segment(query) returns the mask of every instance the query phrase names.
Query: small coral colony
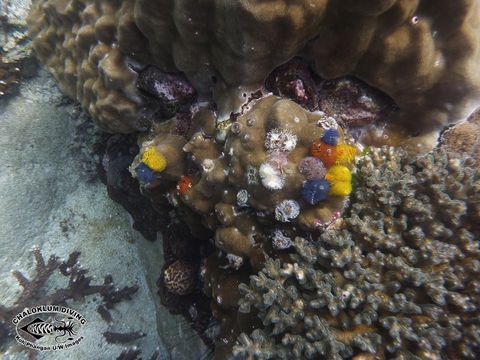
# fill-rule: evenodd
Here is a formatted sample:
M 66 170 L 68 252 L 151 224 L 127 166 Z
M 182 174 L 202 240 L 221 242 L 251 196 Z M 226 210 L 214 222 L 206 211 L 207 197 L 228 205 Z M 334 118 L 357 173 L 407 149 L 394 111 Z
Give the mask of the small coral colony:
M 348 196 L 352 190 L 352 169 L 358 149 L 353 144 L 339 143 L 339 130 L 335 128 L 327 128 L 321 137 L 313 142 L 308 150 L 308 156 L 304 157 L 297 165 L 299 173 L 305 177 L 298 199 L 284 200 L 275 206 L 275 217 L 278 222 L 289 222 L 297 218 L 300 213 L 301 206 L 299 202 L 303 200 L 304 205 L 317 205 L 331 196 L 342 197 Z M 258 172 L 262 185 L 268 190 L 281 190 L 285 185 L 288 173 L 285 169 L 288 164 L 288 155 L 297 145 L 297 136 L 288 129 L 273 128 L 265 136 L 265 148 L 267 152 L 267 161 L 260 165 Z M 133 168 L 133 175 L 145 186 L 153 185 L 156 181 L 161 181 L 161 173 L 167 168 L 167 161 L 164 155 L 153 146 L 148 146 L 140 155 L 141 162 Z M 192 177 L 183 174 L 178 181 L 176 188 L 179 196 L 187 196 L 189 191 L 192 187 Z M 248 205 L 248 190 L 242 189 L 237 194 L 237 204 L 243 207 Z

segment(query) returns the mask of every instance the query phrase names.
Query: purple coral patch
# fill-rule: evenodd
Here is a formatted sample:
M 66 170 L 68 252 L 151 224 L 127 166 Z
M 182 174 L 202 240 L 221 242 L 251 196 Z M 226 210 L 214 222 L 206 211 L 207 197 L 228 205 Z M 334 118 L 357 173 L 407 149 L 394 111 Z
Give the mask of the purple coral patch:
M 307 180 L 319 180 L 325 177 L 327 171 L 323 163 L 319 158 L 313 157 L 307 157 L 302 159 L 298 167 L 301 174 L 305 176 Z
M 319 108 L 329 116 L 338 115 L 343 123 L 348 127 L 357 127 L 375 123 L 380 120 L 386 118 L 386 116 L 396 110 L 396 106 L 391 98 L 358 79 L 351 77 L 345 77 L 337 79 L 322 81 L 319 92 Z
M 183 73 L 167 73 L 154 66 L 148 66 L 139 72 L 136 85 L 145 100 L 153 110 L 156 116 L 161 119 L 166 119 L 174 116 L 177 112 L 183 108 L 188 108 L 191 103 L 196 99 L 197 94 L 193 86 Z
M 302 60 L 298 58 L 294 58 L 289 62 L 278 67 L 268 76 L 265 83 L 265 87 L 276 95 L 289 98 L 298 103 L 305 108 L 311 111 L 316 110 L 318 106 L 318 98 L 317 89 L 313 74 L 308 65 Z

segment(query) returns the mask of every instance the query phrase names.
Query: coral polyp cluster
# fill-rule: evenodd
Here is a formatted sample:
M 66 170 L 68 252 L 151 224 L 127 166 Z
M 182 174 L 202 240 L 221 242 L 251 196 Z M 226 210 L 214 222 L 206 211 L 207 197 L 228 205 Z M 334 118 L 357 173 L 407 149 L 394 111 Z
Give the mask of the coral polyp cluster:
M 475 360 L 480 352 L 480 322 L 477 315 L 480 307 L 480 226 L 480 174 L 472 167 L 474 161 L 438 150 L 413 160 L 401 151 L 373 149 L 371 154 L 362 158 L 358 165 L 358 189 L 353 193 L 351 210 L 338 228 L 326 230 L 315 242 L 297 236 L 293 244 L 295 251 L 288 260 L 267 260 L 263 269 L 246 284 L 241 285 L 240 312 L 256 311 L 264 327 L 239 337 L 233 353 L 240 358 L 270 359 L 313 358 L 323 357 L 331 359 L 353 358 L 444 359 L 462 358 Z
M 157 172 L 156 181 L 147 185 L 150 192 L 166 188 L 170 201 L 179 206 L 187 207 L 200 216 L 207 227 L 215 231 L 215 244 L 228 254 L 249 258 L 253 250 L 263 252 L 259 247 L 266 239 L 265 234 L 272 232 L 277 223 L 290 223 L 304 230 L 315 230 L 331 222 L 343 208 L 349 191 L 329 191 L 338 188 L 339 184 L 349 183 L 350 179 L 345 179 L 345 170 L 350 175 L 350 170 L 344 166 L 340 167 L 344 172 L 338 171 L 339 165 L 332 167 L 321 154 L 315 158 L 309 156 L 311 144 L 322 139 L 335 143 L 334 149 L 340 146 L 356 147 L 345 144 L 342 129 L 323 128 L 318 114 L 308 112 L 290 100 L 282 100 L 274 96 L 268 96 L 251 103 L 251 108 L 228 125 L 225 139 L 219 138 L 218 133 L 224 128 L 216 126 L 214 114 L 207 110 L 199 111 L 193 120 L 190 137 L 186 139 L 171 132 L 174 127 L 170 120 L 160 125 L 149 135 L 142 139 L 140 154 L 132 165 L 133 170 L 144 164 Z M 193 166 L 193 174 L 187 175 L 188 169 Z M 354 159 L 348 158 L 350 167 Z M 171 187 L 171 182 L 176 182 L 176 187 Z
M 304 184 L 302 192 L 305 201 L 313 205 L 318 203 L 326 199 L 327 195 L 336 196 L 349 196 L 352 190 L 352 176 L 350 168 L 354 162 L 357 154 L 357 150 L 354 146 L 346 144 L 337 144 L 339 134 L 336 129 L 327 129 L 320 140 L 316 140 L 312 145 L 309 153 L 313 156 L 304 158 L 299 166 L 299 170 L 307 175 L 308 180 Z M 316 157 L 320 162 L 314 160 Z
M 349 168 L 343 165 L 333 165 L 328 171 L 325 178 L 330 184 L 330 189 L 329 194 L 333 196 L 346 196 L 350 194 L 352 190 L 352 186 L 351 182 L 353 177 Z

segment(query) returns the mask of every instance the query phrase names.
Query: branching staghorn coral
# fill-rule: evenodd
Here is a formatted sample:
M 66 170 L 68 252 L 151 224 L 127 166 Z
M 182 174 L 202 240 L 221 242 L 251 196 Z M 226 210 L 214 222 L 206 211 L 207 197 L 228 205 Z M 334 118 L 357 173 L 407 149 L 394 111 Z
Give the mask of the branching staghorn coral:
M 357 169 L 357 188 L 353 194 L 350 212 L 339 228 L 326 230 L 315 243 L 298 237 L 294 243 L 295 252 L 288 261 L 268 259 L 263 270 L 251 278 L 250 285 L 241 284 L 240 312 L 257 311 L 265 328 L 255 330 L 250 336 L 241 334 L 233 353 L 239 358 L 263 359 L 318 358 L 340 359 L 352 357 L 410 359 L 430 358 L 447 359 L 458 358 L 475 359 L 480 351 L 480 322 L 477 316 L 480 304 L 480 249 L 480 176 L 472 167 L 473 161 L 438 150 L 417 159 L 410 159 L 402 152 L 390 149 L 376 150 L 362 159 Z
M 458 119 L 461 113 L 469 110 L 465 105 L 469 99 L 478 95 L 479 4 L 471 0 L 440 0 L 433 3 L 428 0 L 383 0 L 345 1 L 335 0 L 263 1 L 255 0 L 230 2 L 217 0 L 199 2 L 191 0 L 180 1 L 110 0 L 101 2 L 92 0 L 33 0 L 29 24 L 34 46 L 39 58 L 53 74 L 64 92 L 81 102 L 102 128 L 111 132 L 127 133 L 144 129 L 149 125 L 142 116 L 146 102 L 135 89 L 138 72 L 148 65 L 154 65 L 171 76 L 183 71 L 201 96 L 213 96 L 221 112 L 227 115 L 242 103 L 244 89 L 258 89 L 272 70 L 299 54 L 313 64 L 315 73 L 328 80 L 351 74 L 389 95 L 400 107 L 399 118 L 426 127 Z M 308 109 L 318 108 L 315 99 L 310 96 L 311 83 L 293 80 L 286 95 L 295 94 Z M 185 84 L 179 76 L 177 84 Z

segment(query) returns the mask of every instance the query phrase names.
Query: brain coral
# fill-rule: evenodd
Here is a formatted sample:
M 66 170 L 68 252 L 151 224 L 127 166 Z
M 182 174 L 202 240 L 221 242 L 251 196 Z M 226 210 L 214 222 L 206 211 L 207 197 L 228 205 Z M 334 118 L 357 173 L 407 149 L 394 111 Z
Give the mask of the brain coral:
M 358 165 L 358 188 L 352 196 L 351 212 L 340 228 L 326 230 L 315 243 L 298 237 L 294 243 L 295 252 L 290 261 L 268 260 L 263 270 L 256 276 L 251 277 L 250 285 L 241 285 L 242 298 L 239 304 L 242 312 L 257 310 L 265 328 L 256 330 L 249 336 L 242 334 L 233 352 L 240 358 L 271 359 L 311 358 L 402 359 L 475 359 L 480 352 L 480 322 L 478 316 L 480 304 L 480 180 L 479 173 L 472 168 L 473 161 L 451 155 L 442 150 L 411 160 L 405 154 L 389 150 L 375 150 Z
M 63 90 L 72 97 L 77 98 L 103 128 L 113 132 L 131 132 L 146 127 L 140 115 L 143 104 L 135 90 L 136 70 L 151 63 L 164 71 L 184 72 L 201 94 L 208 94 L 214 88 L 214 98 L 221 98 L 226 93 L 238 93 L 238 86 L 260 86 L 273 69 L 299 53 L 311 62 L 319 76 L 329 79 L 351 74 L 390 95 L 400 107 L 399 117 L 429 126 L 458 118 L 471 94 L 477 95 L 479 83 L 479 4 L 473 0 L 387 0 L 344 1 L 336 0 L 205 1 L 89 0 L 34 0 L 29 22 L 37 55 L 56 78 Z

